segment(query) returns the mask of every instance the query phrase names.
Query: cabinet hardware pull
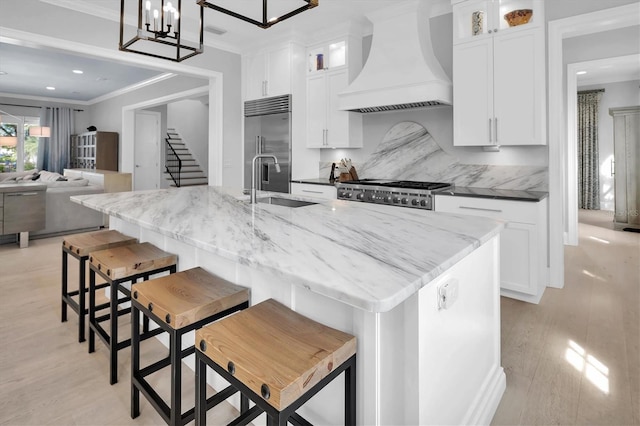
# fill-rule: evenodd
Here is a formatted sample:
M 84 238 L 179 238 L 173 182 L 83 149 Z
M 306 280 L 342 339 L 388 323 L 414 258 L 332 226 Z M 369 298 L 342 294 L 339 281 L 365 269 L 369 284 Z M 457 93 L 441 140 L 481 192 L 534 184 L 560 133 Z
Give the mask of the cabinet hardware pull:
M 493 142 L 492 133 L 492 120 L 493 119 L 489 118 L 489 129 L 488 127 L 489 133 L 489 142 L 491 143 Z
M 8 196 L 36 196 L 39 194 L 36 192 L 31 192 L 29 193 L 11 193 L 5 194 Z
M 615 174 L 615 161 L 612 157 L 611 161 L 611 165 L 610 169 L 611 171 L 610 173 L 612 178 Z
M 483 208 L 464 206 L 459 206 L 460 209 L 464 209 L 475 210 L 483 211 L 496 212 L 500 213 L 503 211 L 500 209 L 495 209 Z
M 303 189 L 302 192 L 318 194 L 322 194 L 324 192 L 320 191 L 316 191 Z
M 494 126 L 495 142 L 497 145 L 498 141 L 498 119 L 499 118 L 495 117 L 494 122 Z

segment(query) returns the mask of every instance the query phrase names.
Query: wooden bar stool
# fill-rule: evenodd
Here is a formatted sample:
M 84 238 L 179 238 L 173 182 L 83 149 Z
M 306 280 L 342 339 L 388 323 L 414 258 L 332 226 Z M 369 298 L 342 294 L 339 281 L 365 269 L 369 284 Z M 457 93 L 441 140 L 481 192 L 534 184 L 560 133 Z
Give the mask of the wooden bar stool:
M 79 342 L 85 342 L 85 316 L 87 313 L 85 298 L 85 293 L 89 290 L 86 286 L 86 261 L 88 260 L 90 252 L 136 243 L 138 239 L 127 236 L 115 230 L 106 230 L 65 236 L 62 245 L 62 274 L 61 297 L 62 302 L 61 309 L 61 322 L 67 322 L 67 306 L 71 307 L 79 316 L 78 337 Z M 68 254 L 79 260 L 79 286 L 77 291 L 68 291 Z M 99 289 L 108 286 L 108 284 L 102 284 L 95 287 Z M 78 302 L 74 301 L 74 296 L 78 296 Z
M 118 342 L 118 317 L 131 312 L 131 307 L 119 309 L 119 304 L 130 301 L 130 290 L 122 284 L 129 282 L 133 285 L 140 277 L 146 281 L 152 275 L 168 271 L 172 274 L 176 272 L 177 256 L 163 251 L 149 243 L 140 243 L 92 252 L 89 254 L 90 269 L 89 298 L 89 353 L 95 352 L 95 334 L 97 333 L 109 350 L 110 356 L 110 384 L 117 383 L 117 352 L 131 345 L 131 338 Z M 100 275 L 108 284 L 110 289 L 109 313 L 96 318 L 97 307 L 96 302 L 96 274 Z M 145 333 L 142 337 L 143 340 L 161 333 L 163 329 L 158 329 L 148 332 L 148 322 L 145 326 Z M 109 320 L 110 329 L 109 334 L 99 323 Z M 124 293 L 124 297 L 119 298 L 118 292 Z
M 184 425 L 194 419 L 194 407 L 182 414 L 181 397 L 182 359 L 196 351 L 193 345 L 183 350 L 182 345 L 183 336 L 187 333 L 249 306 L 249 290 L 231 283 L 198 267 L 170 275 L 136 284 L 131 287 L 132 298 L 131 395 L 131 418 L 137 418 L 140 413 L 140 391 L 145 396 L 166 422 L 170 425 Z M 140 337 L 139 316 L 140 312 L 158 324 L 170 336 L 169 357 L 140 369 Z M 167 404 L 144 377 L 170 365 L 171 369 L 170 405 Z
M 345 425 L 356 425 L 356 337 L 320 324 L 293 311 L 274 300 L 270 299 L 196 331 L 196 425 L 205 425 L 208 406 L 206 402 L 206 366 L 210 366 L 234 387 L 256 404 L 250 409 L 241 406 L 241 416 L 229 424 L 247 424 L 264 411 L 267 416 L 267 425 L 286 425 L 288 421 L 298 425 L 306 425 L 310 423 L 295 412 L 304 403 L 340 374 L 345 372 Z

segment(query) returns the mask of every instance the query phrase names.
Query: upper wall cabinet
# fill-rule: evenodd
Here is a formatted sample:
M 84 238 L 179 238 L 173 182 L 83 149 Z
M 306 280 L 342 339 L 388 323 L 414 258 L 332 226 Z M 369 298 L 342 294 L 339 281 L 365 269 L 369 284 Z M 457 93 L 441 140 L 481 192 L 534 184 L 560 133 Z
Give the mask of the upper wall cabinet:
M 328 70 L 336 70 L 347 66 L 347 40 L 339 40 L 331 43 L 320 45 L 308 50 L 308 73 L 311 75 L 321 73 Z
M 245 73 L 244 84 L 245 82 L 245 100 L 249 100 L 282 95 L 291 93 L 292 57 L 292 49 L 290 45 L 284 45 L 244 56 L 243 58 Z
M 544 12 L 541 0 L 504 0 L 486 1 L 469 0 L 453 2 L 454 37 L 453 55 L 454 115 L 454 146 L 546 145 L 546 99 Z M 511 27 L 505 17 L 509 12 L 514 14 Z M 531 15 L 520 10 L 532 10 Z M 515 26 L 513 20 L 520 23 Z
M 494 35 L 501 32 L 525 28 L 544 27 L 544 13 L 541 0 L 452 0 L 453 12 L 453 44 Z M 526 13 L 528 9 L 532 13 Z
M 362 58 L 361 41 L 358 37 L 349 36 L 344 38 L 313 46 L 307 49 L 307 148 L 359 148 L 363 146 L 362 133 L 362 115 L 356 112 L 342 111 L 338 109 L 338 94 L 347 88 L 348 84 L 357 76 L 362 67 Z

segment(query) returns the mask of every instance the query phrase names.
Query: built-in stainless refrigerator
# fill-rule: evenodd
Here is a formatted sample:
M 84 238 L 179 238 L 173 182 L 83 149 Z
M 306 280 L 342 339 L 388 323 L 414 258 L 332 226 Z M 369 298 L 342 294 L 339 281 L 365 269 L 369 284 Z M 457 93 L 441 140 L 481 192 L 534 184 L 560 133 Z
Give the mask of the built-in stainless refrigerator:
M 277 172 L 272 159 L 256 159 L 256 189 L 260 190 L 286 193 L 290 193 L 291 167 L 291 95 L 280 96 L 248 101 L 244 104 L 245 125 L 244 140 L 244 187 L 248 190 L 251 186 L 252 170 L 252 161 L 256 154 L 267 154 L 274 155 L 278 160 L 281 171 Z

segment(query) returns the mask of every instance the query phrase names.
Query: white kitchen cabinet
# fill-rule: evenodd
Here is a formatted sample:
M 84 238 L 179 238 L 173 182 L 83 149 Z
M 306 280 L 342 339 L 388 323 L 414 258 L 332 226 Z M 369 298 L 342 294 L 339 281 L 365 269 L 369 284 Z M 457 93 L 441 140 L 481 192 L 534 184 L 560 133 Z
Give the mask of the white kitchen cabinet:
M 355 47 L 359 45 L 354 37 L 349 37 L 342 40 L 334 41 L 309 48 L 307 53 L 309 58 L 307 84 L 307 148 L 359 148 L 363 146 L 362 131 L 362 114 L 354 112 L 338 110 L 338 94 L 346 89 L 349 84 L 361 69 L 361 48 Z M 320 62 L 317 55 L 322 55 L 324 59 Z
M 454 4 L 454 23 L 453 70 L 454 146 L 546 145 L 546 96 L 544 26 L 539 24 L 540 19 L 515 27 L 509 27 L 503 19 L 504 24 L 495 22 L 499 15 L 486 12 L 491 19 L 485 18 L 483 31 L 474 36 L 469 29 L 466 33 L 463 28 L 471 28 L 472 14 L 499 2 L 470 1 Z M 509 11 L 518 4 L 535 4 L 534 16 L 543 16 L 542 6 L 531 0 L 518 3 L 514 0 L 509 7 L 500 4 L 499 11 Z M 493 11 L 497 6 L 487 8 Z
M 337 190 L 335 186 L 329 185 L 306 184 L 291 182 L 291 194 L 293 195 L 306 196 L 320 198 L 329 200 L 333 199 L 337 199 Z
M 244 59 L 245 69 L 245 100 L 258 99 L 264 97 L 269 97 L 282 95 L 291 93 L 291 74 L 292 52 L 289 44 L 251 54 L 246 55 Z
M 310 76 L 307 80 L 307 148 L 357 148 L 362 147 L 362 114 L 338 110 L 338 94 L 348 86 L 348 75 L 346 70 L 338 70 Z
M 500 241 L 501 283 L 501 295 L 538 304 L 548 283 L 547 252 L 547 202 L 546 198 L 536 202 L 435 195 L 435 211 L 488 217 L 507 221 L 505 228 L 501 233 Z
M 316 46 L 310 49 L 307 54 L 308 60 L 307 72 L 311 75 L 323 72 L 329 70 L 335 70 L 347 66 L 347 40 L 338 40 L 336 41 Z

